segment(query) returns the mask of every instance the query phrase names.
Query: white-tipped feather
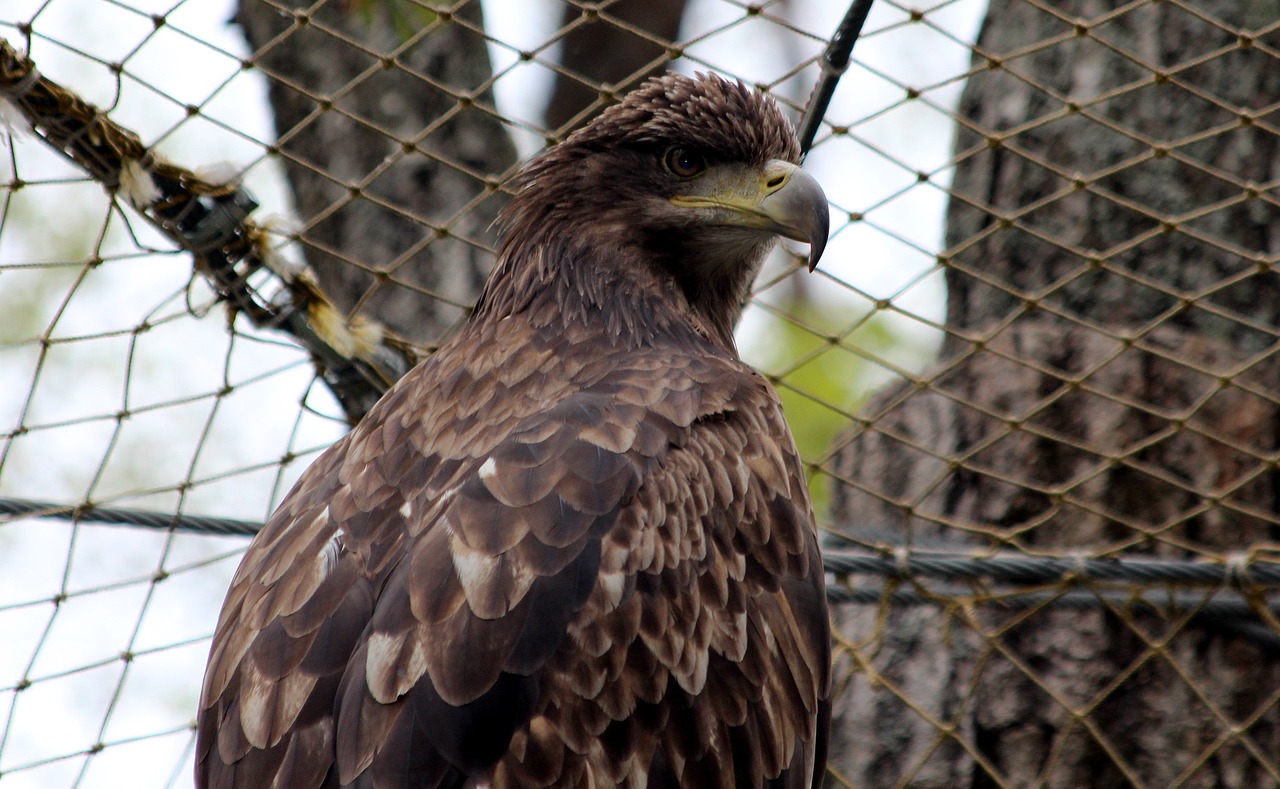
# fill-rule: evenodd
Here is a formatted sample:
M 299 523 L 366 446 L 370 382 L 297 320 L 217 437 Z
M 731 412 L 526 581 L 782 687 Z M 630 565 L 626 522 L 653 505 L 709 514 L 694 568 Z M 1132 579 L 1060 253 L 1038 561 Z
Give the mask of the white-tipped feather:
M 301 260 L 286 253 L 287 241 L 296 238 L 302 229 L 301 225 L 294 219 L 273 213 L 262 220 L 260 226 L 263 232 L 258 239 L 260 257 L 268 269 L 283 279 L 290 280 L 307 275 L 307 267 Z
M 119 191 L 123 196 L 134 208 L 142 210 L 152 205 L 162 196 L 150 172 L 136 159 L 124 159 L 120 174 L 120 182 Z
M 195 175 L 200 179 L 212 184 L 229 184 L 238 183 L 243 175 L 243 169 L 230 162 L 222 161 L 200 166 L 194 170 Z
M 0 128 L 8 137 L 20 138 L 32 132 L 32 127 L 27 117 L 17 106 L 7 99 L 0 98 Z

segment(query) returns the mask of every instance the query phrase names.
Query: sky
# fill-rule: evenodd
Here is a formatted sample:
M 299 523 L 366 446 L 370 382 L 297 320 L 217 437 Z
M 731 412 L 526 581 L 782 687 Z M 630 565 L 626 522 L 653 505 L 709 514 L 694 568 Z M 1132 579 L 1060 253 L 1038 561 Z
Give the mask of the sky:
M 281 336 L 244 330 L 229 332 L 226 314 L 191 272 L 190 261 L 127 211 L 113 211 L 103 191 L 3 115 L 15 132 L 0 143 L 0 180 L 27 184 L 0 197 L 0 496 L 125 506 L 262 520 L 316 453 L 343 433 L 339 410 L 314 379 L 307 357 Z M 128 528 L 23 519 L 0 529 L 0 789 L 60 787 L 190 787 L 191 722 L 210 635 L 243 539 L 164 535 Z M 981 0 L 962 0 L 926 7 L 925 23 L 909 23 L 906 10 L 880 0 L 827 115 L 851 134 L 823 134 L 805 166 L 822 182 L 832 204 L 834 235 L 810 294 L 832 315 L 858 314 L 877 299 L 891 299 L 908 366 L 925 364 L 943 318 L 943 287 L 932 258 L 940 249 L 952 129 L 947 113 L 955 105 L 982 9 Z M 292 208 L 278 169 L 261 153 L 273 134 L 260 76 L 235 66 L 246 47 L 230 24 L 231 0 L 6 0 L 0 7 L 0 37 L 21 46 L 16 24 L 35 18 L 33 55 L 43 73 L 77 91 L 173 160 L 194 169 L 244 171 L 244 183 L 262 205 L 259 215 L 287 224 Z M 692 43 L 677 69 L 715 71 L 770 85 L 819 51 L 846 8 L 829 0 L 794 0 L 766 11 L 785 15 L 798 32 L 778 39 L 775 25 L 726 0 L 692 0 L 680 37 Z M 546 0 L 489 0 L 485 5 L 491 35 L 508 46 L 492 45 L 498 107 L 515 118 L 535 119 L 549 90 L 546 67 L 518 62 L 516 51 L 538 48 L 556 28 L 560 5 Z M 770 316 L 757 306 L 744 319 L 739 340 L 748 359 L 769 360 Z M 811 67 L 778 84 L 780 94 L 798 101 L 807 96 L 817 72 Z M 81 51 L 108 62 L 128 58 L 128 77 L 121 81 Z M 540 145 L 533 136 L 516 137 L 523 156 Z M 164 13 L 168 24 L 157 32 L 148 14 Z M 920 99 L 907 100 L 904 86 L 924 90 Z M 199 117 L 187 118 L 185 104 L 201 105 Z M 104 262 L 87 269 L 90 254 Z

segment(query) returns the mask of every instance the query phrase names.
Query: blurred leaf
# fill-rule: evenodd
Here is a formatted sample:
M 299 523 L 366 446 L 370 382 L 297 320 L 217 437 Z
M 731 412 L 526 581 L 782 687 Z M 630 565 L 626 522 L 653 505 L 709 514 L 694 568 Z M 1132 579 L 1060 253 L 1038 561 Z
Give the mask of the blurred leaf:
M 421 30 L 436 21 L 437 13 L 430 8 L 419 3 L 408 0 L 348 0 L 347 6 L 349 11 L 354 12 L 365 26 L 371 28 L 380 23 L 384 15 L 402 42 L 409 40 Z
M 873 392 L 891 378 L 891 373 L 872 359 L 876 358 L 895 359 L 918 356 L 924 351 L 896 330 L 888 316 L 881 314 L 868 317 L 866 311 L 849 313 L 794 295 L 765 316 L 767 342 L 751 354 L 753 364 L 768 376 L 781 397 L 786 417 L 805 462 L 818 462 L 826 457 L 837 434 L 849 426 L 851 417 Z M 814 475 L 809 482 L 816 512 L 824 512 L 827 501 L 826 482 Z

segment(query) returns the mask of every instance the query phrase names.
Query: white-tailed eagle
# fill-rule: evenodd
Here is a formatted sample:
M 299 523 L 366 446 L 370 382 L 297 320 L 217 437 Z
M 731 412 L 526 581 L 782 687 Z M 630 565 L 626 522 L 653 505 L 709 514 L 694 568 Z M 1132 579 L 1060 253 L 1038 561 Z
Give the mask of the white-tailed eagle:
M 773 388 L 739 358 L 731 333 L 754 277 L 777 235 L 809 242 L 813 266 L 826 241 L 829 211 L 820 187 L 800 169 L 795 132 L 770 97 L 716 76 L 655 78 L 523 169 L 506 213 L 498 263 L 469 321 L 440 350 L 399 381 L 354 429 L 313 463 L 249 547 L 228 592 L 213 641 L 198 716 L 196 783 L 200 789 L 358 787 L 812 787 L 822 782 L 829 712 L 831 649 L 822 563 L 802 466 Z

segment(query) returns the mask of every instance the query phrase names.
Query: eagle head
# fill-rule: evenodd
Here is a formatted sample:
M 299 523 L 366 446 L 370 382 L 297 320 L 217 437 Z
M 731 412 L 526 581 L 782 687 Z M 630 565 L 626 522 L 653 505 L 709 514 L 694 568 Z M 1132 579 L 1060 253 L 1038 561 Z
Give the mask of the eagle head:
M 799 168 L 800 152 L 794 129 L 772 98 L 748 86 L 712 75 L 667 74 L 648 81 L 558 145 L 537 156 L 517 175 L 515 196 L 505 212 L 504 259 L 519 250 L 553 247 L 552 258 L 589 266 L 609 282 L 625 282 L 628 268 L 673 281 L 715 334 L 731 332 L 766 253 L 780 236 L 809 243 L 809 270 L 817 264 L 827 240 L 829 218 L 826 197 L 816 180 Z

